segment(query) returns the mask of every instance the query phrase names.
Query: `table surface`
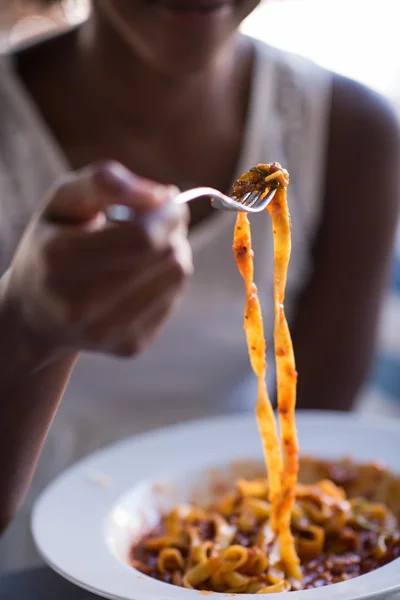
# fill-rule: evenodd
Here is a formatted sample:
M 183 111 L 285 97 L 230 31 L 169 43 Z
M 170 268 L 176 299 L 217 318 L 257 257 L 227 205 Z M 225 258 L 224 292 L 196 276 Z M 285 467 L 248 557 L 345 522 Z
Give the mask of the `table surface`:
M 68 582 L 48 568 L 42 568 L 0 576 L 0 600 L 99 600 L 99 596 L 90 593 L 83 590 Z

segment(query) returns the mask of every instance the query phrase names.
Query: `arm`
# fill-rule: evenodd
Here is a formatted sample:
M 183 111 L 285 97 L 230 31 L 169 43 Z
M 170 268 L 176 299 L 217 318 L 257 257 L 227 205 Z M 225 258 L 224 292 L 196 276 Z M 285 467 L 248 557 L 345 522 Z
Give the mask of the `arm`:
M 380 305 L 387 279 L 399 211 L 400 188 L 399 181 L 400 147 L 399 126 L 393 112 L 378 95 L 360 85 L 338 76 L 334 80 L 333 97 L 327 165 L 325 202 L 321 225 L 315 245 L 315 265 L 313 275 L 300 300 L 293 330 L 293 337 L 299 375 L 298 388 L 298 408 L 350 409 L 368 371 L 373 352 Z
M 19 507 L 29 485 L 48 430 L 80 350 L 100 352 L 122 357 L 132 357 L 150 343 L 171 311 L 191 270 L 191 254 L 187 239 L 187 208 L 170 203 L 172 190 L 135 177 L 121 166 L 107 163 L 69 176 L 52 190 L 42 211 L 33 217 L 18 248 L 9 270 L 0 281 L 0 530 L 5 528 Z M 135 210 L 136 219 L 123 223 L 110 223 L 105 217 L 105 209 L 112 204 L 121 204 Z
M 43 347 L 33 342 L 22 328 L 19 319 L 6 307 L 1 298 L 4 285 L 4 278 L 0 284 L 0 372 L 0 460 L 0 534 L 12 519 L 28 488 L 47 433 L 77 357 L 73 352 L 48 362 L 51 356 Z

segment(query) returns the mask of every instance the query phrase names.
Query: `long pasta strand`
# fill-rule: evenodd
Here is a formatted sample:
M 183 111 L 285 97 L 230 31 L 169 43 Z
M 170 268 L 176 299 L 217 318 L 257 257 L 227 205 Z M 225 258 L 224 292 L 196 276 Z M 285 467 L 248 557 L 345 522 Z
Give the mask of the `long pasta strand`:
M 282 482 L 277 509 L 281 560 L 288 576 L 301 580 L 300 562 L 296 552 L 294 537 L 291 532 L 291 516 L 295 501 L 298 472 L 298 445 L 295 421 L 296 390 L 297 376 L 292 341 L 284 310 L 284 301 L 288 267 L 291 249 L 290 219 L 287 202 L 285 187 L 279 187 L 272 201 L 268 206 L 268 210 L 271 216 L 274 245 L 274 302 L 275 314 L 274 335 L 277 377 L 277 390 L 278 410 L 282 447 L 283 463 Z
M 251 239 L 250 224 L 245 213 L 238 212 L 235 228 L 233 249 L 236 261 L 245 284 L 246 298 L 244 327 L 246 334 L 249 355 L 251 364 L 258 381 L 258 394 L 256 410 L 257 421 L 262 441 L 264 454 L 268 472 L 269 482 L 269 498 L 272 506 L 271 521 L 271 526 L 274 532 L 278 531 L 277 514 L 278 499 L 281 485 L 282 465 L 282 459 L 277 428 L 273 410 L 268 393 L 265 381 L 266 365 L 266 347 L 261 310 L 257 294 L 257 289 L 253 281 L 254 266 L 253 261 L 253 252 L 251 248 Z

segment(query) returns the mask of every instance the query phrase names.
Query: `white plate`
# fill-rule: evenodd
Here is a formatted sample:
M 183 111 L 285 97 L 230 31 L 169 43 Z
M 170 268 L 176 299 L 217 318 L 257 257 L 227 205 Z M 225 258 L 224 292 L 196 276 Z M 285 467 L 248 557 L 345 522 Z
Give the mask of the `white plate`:
M 108 598 L 122 600 L 194 600 L 199 598 L 199 592 L 177 587 L 154 580 L 137 572 L 124 562 L 129 544 L 143 527 L 153 523 L 161 501 L 165 508 L 178 501 L 187 500 L 189 492 L 197 483 L 204 489 L 204 482 L 210 474 L 210 467 L 228 465 L 236 460 L 261 458 L 261 445 L 253 414 L 244 414 L 186 424 L 158 431 L 128 440 L 90 456 L 57 478 L 47 489 L 35 505 L 32 521 L 33 535 L 40 553 L 51 567 L 77 585 Z M 356 462 L 382 460 L 391 471 L 399 472 L 400 448 L 400 426 L 397 422 L 332 413 L 298 413 L 297 422 L 302 453 L 325 458 L 338 458 L 349 454 Z M 400 559 L 373 572 L 350 581 L 319 589 L 290 593 L 290 600 L 352 600 L 370 598 L 385 598 L 400 590 Z M 282 596 L 273 594 L 267 597 L 282 600 Z M 209 594 L 207 598 L 220 597 L 220 594 Z M 241 595 L 242 600 L 253 598 L 249 595 Z

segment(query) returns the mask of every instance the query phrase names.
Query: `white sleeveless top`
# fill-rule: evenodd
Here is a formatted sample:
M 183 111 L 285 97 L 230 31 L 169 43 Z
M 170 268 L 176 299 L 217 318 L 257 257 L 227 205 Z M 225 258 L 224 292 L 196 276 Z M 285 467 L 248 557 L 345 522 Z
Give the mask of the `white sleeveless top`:
M 180 306 L 151 347 L 141 356 L 131 361 L 120 361 L 101 355 L 83 355 L 75 370 L 49 435 L 27 502 L 0 544 L 0 568 L 25 566 L 35 561 L 27 533 L 26 517 L 32 500 L 52 477 L 81 456 L 107 443 L 152 427 L 233 410 L 253 409 L 256 397 L 255 379 L 251 372 L 242 325 L 244 304 L 243 282 L 237 271 L 231 248 L 235 214 L 220 212 L 189 232 L 194 256 L 195 272 Z M 293 314 L 297 297 L 311 273 L 312 267 L 311 247 L 320 216 L 326 139 L 329 120 L 331 92 L 331 74 L 310 62 L 256 42 L 256 57 L 249 111 L 241 155 L 236 170 L 237 176 L 259 162 L 278 161 L 290 171 L 289 201 L 292 220 L 293 251 L 288 280 L 286 308 L 289 319 Z M 13 72 L 11 58 L 3 56 L 0 60 L 0 269 L 5 270 L 29 218 L 50 184 L 70 168 L 28 94 Z M 255 255 L 255 276 L 261 300 L 269 348 L 271 348 L 273 319 L 272 271 L 273 257 L 270 217 L 266 212 L 252 219 L 252 232 Z M 269 360 L 268 382 L 270 387 L 274 384 L 273 362 Z

